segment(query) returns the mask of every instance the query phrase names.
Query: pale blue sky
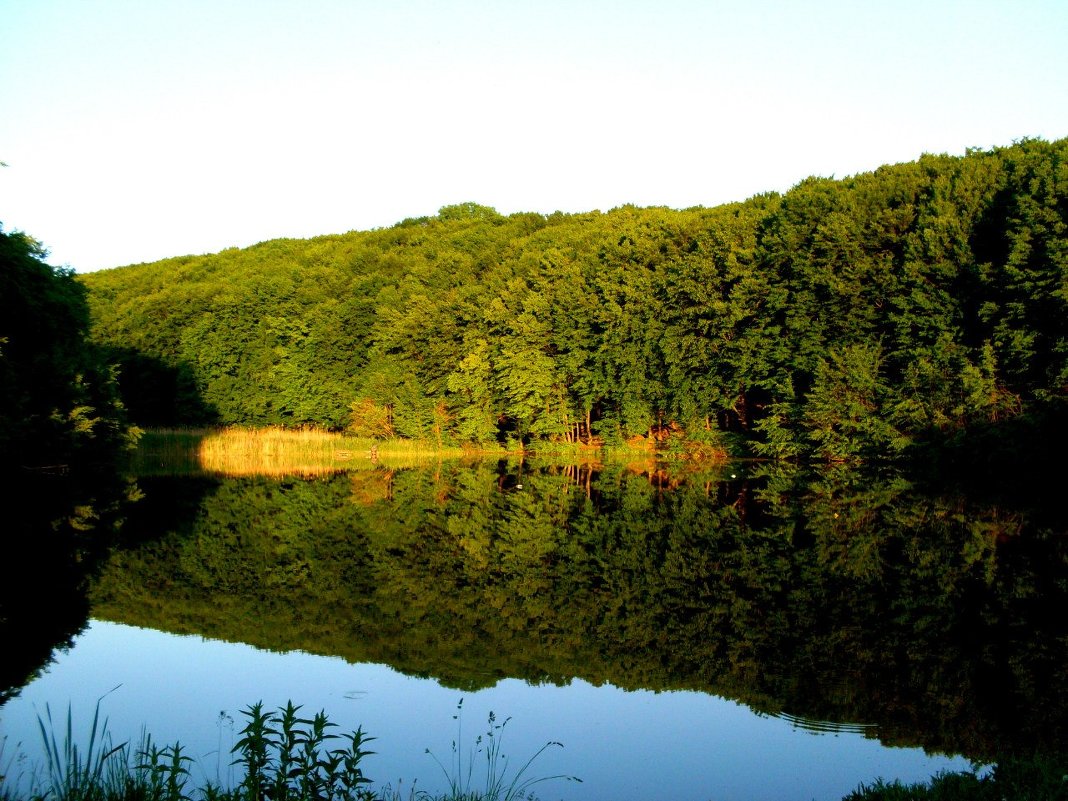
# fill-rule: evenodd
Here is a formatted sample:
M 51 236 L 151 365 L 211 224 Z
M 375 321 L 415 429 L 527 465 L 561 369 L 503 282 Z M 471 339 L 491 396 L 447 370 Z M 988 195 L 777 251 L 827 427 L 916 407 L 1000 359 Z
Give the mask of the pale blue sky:
M 433 214 L 442 205 L 471 200 L 507 211 L 606 210 L 619 205 L 711 206 L 770 190 L 784 191 L 808 175 L 844 176 L 922 155 L 1009 144 L 1023 137 L 1068 137 L 1068 0 L 851 2 L 540 1 L 536 2 L 305 0 L 0 0 L 0 161 L 0 222 L 41 239 L 52 251 L 51 262 L 86 270 L 249 244 L 279 236 L 306 236 L 386 226 L 406 217 Z

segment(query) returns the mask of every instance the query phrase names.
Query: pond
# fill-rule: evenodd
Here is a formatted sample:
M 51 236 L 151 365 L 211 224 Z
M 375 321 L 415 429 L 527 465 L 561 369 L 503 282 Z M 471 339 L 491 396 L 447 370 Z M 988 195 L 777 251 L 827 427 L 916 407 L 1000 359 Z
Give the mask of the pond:
M 377 738 L 364 769 L 376 783 L 438 791 L 485 746 L 490 712 L 512 774 L 551 740 L 527 772 L 531 778 L 565 775 L 532 788 L 542 799 L 835 799 L 876 778 L 921 781 L 942 770 L 995 762 L 1004 755 L 1063 751 L 1066 720 L 1068 548 L 1063 528 L 1040 512 L 919 489 L 899 475 L 727 468 L 705 471 L 638 465 L 563 465 L 497 461 L 396 470 L 381 467 L 319 478 L 142 477 L 129 489 L 120 540 L 93 560 L 89 576 L 65 603 L 75 614 L 7 629 L 17 664 L 0 709 L 0 734 L 33 755 L 44 710 L 88 724 L 97 700 L 115 738 L 135 738 L 145 726 L 159 743 L 180 740 L 196 758 L 195 779 L 232 780 L 229 754 L 249 703 L 282 706 L 288 699 Z M 40 630 L 50 625 L 54 650 L 41 653 Z

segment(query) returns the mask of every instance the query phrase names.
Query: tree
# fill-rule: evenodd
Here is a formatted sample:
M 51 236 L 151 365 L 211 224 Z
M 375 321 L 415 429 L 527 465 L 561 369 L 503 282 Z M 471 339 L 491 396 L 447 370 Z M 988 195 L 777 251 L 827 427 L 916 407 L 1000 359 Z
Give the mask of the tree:
M 71 270 L 52 267 L 45 263 L 46 252 L 39 242 L 20 232 L 5 233 L 0 227 L 0 451 L 3 469 L 50 466 L 115 458 L 128 433 L 117 398 L 112 372 L 86 338 L 89 322 L 84 289 L 74 278 Z

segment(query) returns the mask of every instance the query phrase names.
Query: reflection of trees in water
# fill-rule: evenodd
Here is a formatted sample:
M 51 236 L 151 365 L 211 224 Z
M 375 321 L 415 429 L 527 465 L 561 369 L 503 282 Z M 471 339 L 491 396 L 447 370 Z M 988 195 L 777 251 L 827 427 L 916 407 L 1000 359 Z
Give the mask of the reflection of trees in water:
M 702 690 L 738 699 L 759 710 L 817 720 L 876 724 L 882 741 L 962 752 L 976 758 L 1064 741 L 1068 627 L 1057 611 L 1064 608 L 1068 549 L 1062 528 L 1034 527 L 1025 513 L 941 496 L 922 496 L 898 476 L 873 477 L 842 471 L 807 477 L 782 471 L 735 481 L 716 475 L 663 475 L 620 468 L 541 467 L 501 463 L 349 476 L 316 481 L 227 480 L 187 514 L 148 519 L 154 492 L 173 497 L 174 482 L 151 485 L 137 525 L 172 533 L 115 555 L 93 590 L 94 615 L 157 628 L 379 662 L 467 689 L 506 677 L 563 683 L 574 677 L 631 688 Z
M 771 694 L 800 705 L 793 710 L 810 716 L 841 719 L 841 710 L 852 708 L 866 712 L 854 718 L 878 721 L 883 741 L 918 742 L 933 748 L 958 749 L 978 758 L 1036 743 L 1055 745 L 1064 741 L 1066 627 L 1053 610 L 1063 607 L 1068 579 L 1062 571 L 1068 551 L 1062 530 L 1030 526 L 1024 514 L 957 498 L 920 496 L 897 476 L 872 482 L 854 473 L 826 474 L 804 485 L 797 508 L 807 542 L 793 560 L 810 572 L 795 586 L 812 597 L 787 604 L 797 633 L 793 647 L 768 652 L 770 680 L 788 683 Z M 792 670 L 781 661 L 792 653 L 796 667 Z
M 112 544 L 126 501 L 136 496 L 137 489 L 106 470 L 99 470 L 95 476 L 50 475 L 38 473 L 9 475 L 3 486 L 5 499 L 4 577 L 0 584 L 0 640 L 4 645 L 4 658 L 0 660 L 0 706 L 19 693 L 20 689 L 50 663 L 55 650 L 69 647 L 74 636 L 82 631 L 89 617 L 88 585 L 91 576 L 99 570 Z
M 114 467 L 132 434 L 118 399 L 116 373 L 98 349 L 86 341 L 90 318 L 85 290 L 69 269 L 46 265 L 47 250 L 24 233 L 0 231 L 0 507 L 4 511 L 3 570 L 0 574 L 0 641 L 5 651 L 0 663 L 0 705 L 50 660 L 53 649 L 68 643 L 87 621 L 86 579 L 110 544 L 121 500 L 127 492 Z

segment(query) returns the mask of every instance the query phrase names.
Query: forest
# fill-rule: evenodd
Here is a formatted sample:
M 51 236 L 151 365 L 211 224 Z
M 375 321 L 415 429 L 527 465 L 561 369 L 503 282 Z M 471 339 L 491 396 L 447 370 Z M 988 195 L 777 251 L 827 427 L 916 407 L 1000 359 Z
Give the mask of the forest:
M 205 424 L 309 426 L 475 447 L 537 448 L 548 443 L 604 444 L 835 462 L 876 461 L 956 448 L 986 453 L 993 442 L 1063 443 L 1068 384 L 1068 140 L 1027 140 L 962 156 L 934 155 L 841 179 L 810 177 L 783 194 L 769 193 L 724 206 L 679 210 L 625 206 L 605 212 L 503 215 L 477 203 L 463 203 L 386 228 L 300 240 L 280 239 L 209 255 L 180 257 L 77 276 L 87 290 L 93 343 L 117 366 L 123 402 L 134 423 L 153 426 Z

